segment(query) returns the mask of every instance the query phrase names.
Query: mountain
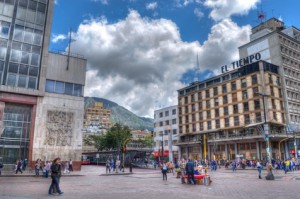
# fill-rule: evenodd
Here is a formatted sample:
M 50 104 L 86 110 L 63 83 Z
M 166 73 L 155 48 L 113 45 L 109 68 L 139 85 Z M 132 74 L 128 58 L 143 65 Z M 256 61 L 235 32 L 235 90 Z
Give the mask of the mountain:
M 111 119 L 112 123 L 119 123 L 123 125 L 125 125 L 132 129 L 138 129 L 143 130 L 148 129 L 149 131 L 153 131 L 154 126 L 153 125 L 153 120 L 152 118 L 140 117 L 123 107 L 114 102 L 111 101 L 103 98 L 91 97 L 85 97 L 85 108 L 89 107 L 93 107 L 95 102 L 102 102 L 105 109 L 110 109 L 112 113 L 111 115 Z

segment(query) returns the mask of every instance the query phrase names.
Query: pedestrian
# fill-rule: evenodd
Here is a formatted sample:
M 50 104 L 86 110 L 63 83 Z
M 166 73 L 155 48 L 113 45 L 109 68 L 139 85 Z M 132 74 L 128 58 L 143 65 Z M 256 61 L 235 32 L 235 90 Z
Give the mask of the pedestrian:
M 106 174 L 111 172 L 110 165 L 111 164 L 109 159 L 107 159 L 106 164 Z
M 184 158 L 183 157 L 180 163 L 181 178 L 181 183 L 183 184 L 187 183 L 185 181 L 185 178 L 184 177 L 186 172 L 185 171 L 186 163 Z
M 231 165 L 232 167 L 232 171 L 235 172 L 236 172 L 236 169 L 237 165 L 235 160 L 233 160 Z
M 194 176 L 194 163 L 192 159 L 189 159 L 189 160 L 186 165 L 186 172 L 188 176 L 188 182 L 189 184 L 193 184 L 196 185 L 196 182 Z
M 73 173 L 73 163 L 71 159 L 69 161 L 69 171 L 71 172 L 72 171 Z
M 49 196 L 50 195 L 54 194 L 52 193 L 53 191 L 53 187 L 55 187 L 57 192 L 59 193 L 59 195 L 63 194 L 63 193 L 60 188 L 59 183 L 60 179 L 59 181 L 61 170 L 61 160 L 58 156 L 58 158 L 54 159 L 50 169 L 51 171 L 51 177 L 52 181 L 48 191 Z
M 37 160 L 35 164 L 35 175 L 38 176 L 39 176 L 39 172 L 41 165 L 41 163 L 40 159 L 37 159 Z
M 45 168 L 46 170 L 46 176 L 44 177 L 48 178 L 50 169 L 51 167 L 51 163 L 52 162 L 48 161 L 47 160 Z
M 16 163 L 17 166 L 15 174 L 16 173 L 17 174 L 20 170 L 21 174 L 23 173 L 21 169 L 22 168 L 22 164 L 20 160 L 17 160 L 17 165 Z
M 64 163 L 64 174 L 69 174 L 70 173 L 69 170 L 69 163 L 70 162 L 66 161 Z
M 23 162 L 22 168 L 24 172 L 26 168 L 28 163 L 28 160 L 25 158 Z
M 163 179 L 164 182 L 165 178 L 167 182 L 167 174 L 168 168 L 165 162 L 164 162 L 161 169 L 162 169 Z
M 259 178 L 259 179 L 263 179 L 261 177 L 261 174 L 263 167 L 260 161 L 257 161 L 256 166 L 258 170 Z

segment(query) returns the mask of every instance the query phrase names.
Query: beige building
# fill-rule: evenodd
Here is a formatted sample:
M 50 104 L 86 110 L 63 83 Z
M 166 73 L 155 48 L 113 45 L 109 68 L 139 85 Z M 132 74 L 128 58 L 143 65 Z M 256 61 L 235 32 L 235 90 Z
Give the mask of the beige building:
M 86 128 L 92 127 L 96 127 L 100 129 L 107 129 L 111 128 L 111 110 L 104 108 L 103 103 L 101 102 L 95 102 L 93 107 L 87 107 L 84 114 L 84 120 L 83 127 Z
M 270 128 L 270 133 L 273 158 L 279 157 L 279 153 L 284 154 L 284 148 L 280 153 L 278 150 L 278 142 L 281 138 L 287 136 L 284 127 L 286 122 L 285 118 L 283 90 L 282 83 L 278 66 L 262 61 L 258 61 L 201 82 L 195 82 L 188 86 L 179 90 L 178 95 L 179 143 L 181 156 L 186 158 L 192 156 L 196 159 L 208 158 L 209 159 L 234 159 L 237 157 L 243 157 L 249 159 L 262 159 L 266 158 L 266 143 L 264 139 L 264 134 L 262 130 L 262 125 L 264 122 L 264 105 L 266 110 L 266 118 Z M 265 93 L 269 97 L 263 97 L 258 93 Z

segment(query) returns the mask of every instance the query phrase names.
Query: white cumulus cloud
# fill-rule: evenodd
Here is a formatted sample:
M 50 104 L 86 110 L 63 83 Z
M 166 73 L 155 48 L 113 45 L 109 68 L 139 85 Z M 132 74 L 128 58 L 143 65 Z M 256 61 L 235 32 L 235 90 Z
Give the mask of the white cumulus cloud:
M 51 42 L 56 43 L 60 41 L 64 40 L 68 37 L 66 35 L 62 34 L 54 34 L 51 39 Z
M 72 52 L 82 54 L 87 58 L 88 64 L 87 79 L 85 91 L 85 96 L 94 96 L 103 97 L 116 102 L 137 114 L 143 116 L 153 116 L 153 110 L 156 103 L 167 106 L 177 104 L 177 90 L 184 86 L 180 81 L 182 75 L 191 69 L 195 68 L 197 52 L 199 56 L 200 70 L 216 70 L 223 64 L 238 58 L 238 51 L 237 47 L 248 41 L 250 30 L 250 26 L 246 26 L 240 27 L 229 19 L 223 20 L 213 26 L 207 40 L 202 45 L 198 42 L 186 42 L 182 41 L 178 27 L 171 20 L 142 18 L 137 11 L 130 10 L 128 16 L 124 19 L 114 23 L 109 24 L 106 20 L 100 20 L 94 19 L 80 25 L 75 35 L 74 33 L 75 40 L 72 44 Z
M 194 14 L 199 18 L 197 19 L 201 19 L 204 15 L 204 14 L 199 8 L 195 8 L 194 10 Z
M 249 10 L 250 10 L 256 7 L 256 5 L 261 1 L 259 0 L 204 0 L 203 4 L 207 7 L 212 9 L 211 14 L 210 12 L 210 17 L 216 21 L 218 21 L 231 16 L 234 15 L 243 15 L 248 14 Z
M 105 5 L 107 5 L 109 2 L 109 0 L 90 0 L 94 2 L 99 2 Z
M 148 10 L 152 10 L 156 9 L 158 5 L 157 2 L 153 2 L 146 4 L 146 9 Z

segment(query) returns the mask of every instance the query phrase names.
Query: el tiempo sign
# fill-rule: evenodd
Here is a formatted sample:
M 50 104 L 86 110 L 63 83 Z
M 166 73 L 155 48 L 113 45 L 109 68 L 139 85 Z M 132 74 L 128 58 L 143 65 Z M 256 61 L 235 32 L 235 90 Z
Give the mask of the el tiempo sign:
M 253 62 L 261 60 L 261 55 L 260 53 L 256 53 L 256 54 L 251 55 L 245 58 L 243 58 L 237 61 L 232 62 L 231 65 L 228 66 L 228 65 L 221 66 L 221 69 L 222 73 L 225 73 L 231 70 L 233 70 L 249 64 L 253 63 Z

